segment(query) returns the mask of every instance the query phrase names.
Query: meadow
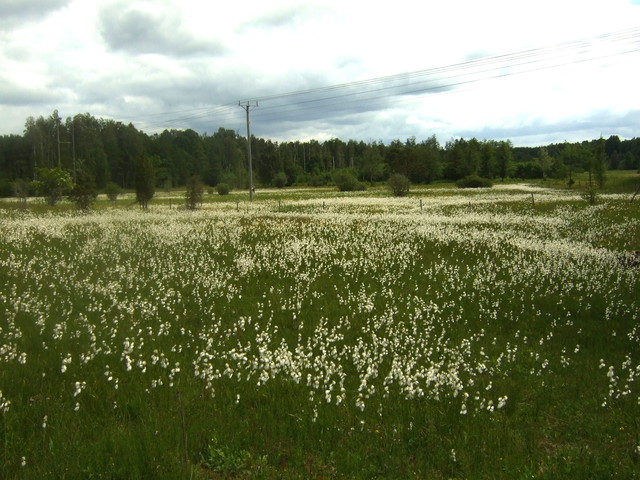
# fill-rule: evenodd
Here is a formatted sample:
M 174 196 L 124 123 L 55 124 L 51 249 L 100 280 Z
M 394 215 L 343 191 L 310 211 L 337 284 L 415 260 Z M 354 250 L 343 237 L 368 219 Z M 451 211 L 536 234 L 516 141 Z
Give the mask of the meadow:
M 101 200 L 91 212 L 82 214 L 67 208 L 0 208 L 0 479 L 143 479 L 246 479 L 465 479 L 640 478 L 640 268 L 628 254 L 640 248 L 640 201 L 630 202 L 628 193 L 605 193 L 591 206 L 577 192 L 526 185 L 501 185 L 471 192 L 444 187 L 414 189 L 408 198 L 393 198 L 379 189 L 343 195 L 330 190 L 290 189 L 259 192 L 250 204 L 243 195 L 209 197 L 197 212 L 178 208 L 181 198 L 167 194 L 152 203 L 149 211 Z

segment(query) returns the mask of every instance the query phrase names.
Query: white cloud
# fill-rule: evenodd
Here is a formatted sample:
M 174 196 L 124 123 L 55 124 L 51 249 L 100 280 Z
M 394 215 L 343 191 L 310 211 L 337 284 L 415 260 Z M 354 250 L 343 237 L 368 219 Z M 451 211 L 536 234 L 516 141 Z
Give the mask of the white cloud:
M 473 59 L 546 46 L 638 26 L 640 7 L 629 1 L 542 0 L 534 3 L 494 0 L 483 2 L 456 0 L 429 2 L 402 0 L 384 4 L 337 1 L 203 2 L 194 0 L 66 1 L 44 2 L 32 0 L 25 2 L 5 2 L 0 8 L 11 21 L 0 22 L 0 57 L 4 89 L 0 102 L 6 114 L 0 121 L 0 133 L 21 133 L 27 110 L 29 115 L 48 115 L 56 107 L 63 116 L 85 111 L 132 122 L 144 129 L 188 127 L 211 132 L 222 126 L 243 131 L 244 120 L 241 108 L 216 108 L 248 98 L 262 97 L 449 65 Z M 459 135 L 514 136 L 525 142 L 563 141 L 580 135 L 599 136 L 598 118 L 605 128 L 618 128 L 621 136 L 633 136 L 640 104 L 634 85 L 639 52 L 618 56 L 621 48 L 640 50 L 638 32 L 625 43 L 590 42 L 583 55 L 604 57 L 579 63 L 576 51 L 561 59 L 567 67 L 548 69 L 538 58 L 528 72 L 502 78 L 495 76 L 529 69 L 526 65 L 515 67 L 493 60 L 484 73 L 471 75 L 469 70 L 444 70 L 428 84 L 414 85 L 418 78 L 408 79 L 416 90 L 431 85 L 450 85 L 448 89 L 425 91 L 420 95 L 390 96 L 402 85 L 374 84 L 387 90 L 318 102 L 311 94 L 266 101 L 253 112 L 252 133 L 277 140 L 332 137 L 382 140 L 437 135 L 442 142 Z

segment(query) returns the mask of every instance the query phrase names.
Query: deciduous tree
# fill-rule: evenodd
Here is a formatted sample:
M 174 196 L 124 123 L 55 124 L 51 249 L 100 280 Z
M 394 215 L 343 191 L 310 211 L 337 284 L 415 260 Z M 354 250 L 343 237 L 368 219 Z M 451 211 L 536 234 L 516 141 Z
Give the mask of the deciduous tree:
M 501 141 L 496 150 L 496 161 L 497 173 L 503 182 L 508 175 L 511 164 L 513 160 L 513 147 L 510 141 Z
M 69 193 L 73 187 L 73 183 L 71 177 L 68 172 L 56 167 L 51 169 L 45 168 L 40 168 L 37 170 L 38 180 L 34 182 L 35 190 L 44 197 L 50 206 L 56 205 L 61 198 Z

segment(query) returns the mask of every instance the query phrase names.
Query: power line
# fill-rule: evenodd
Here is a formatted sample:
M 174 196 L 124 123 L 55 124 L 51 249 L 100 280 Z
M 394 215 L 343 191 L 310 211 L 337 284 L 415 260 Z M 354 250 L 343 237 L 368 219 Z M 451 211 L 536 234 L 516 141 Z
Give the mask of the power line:
M 263 110 L 266 114 L 259 117 L 263 117 L 274 111 L 282 113 L 302 110 L 297 106 L 309 104 L 303 111 L 305 112 L 322 109 L 331 106 L 343 106 L 348 103 L 367 102 L 367 105 L 373 105 L 380 100 L 405 96 L 412 96 L 408 101 L 413 101 L 413 96 L 431 93 L 441 94 L 446 93 L 452 93 L 452 88 L 497 79 L 546 70 L 554 68 L 559 68 L 604 58 L 610 58 L 614 55 L 608 55 L 601 57 L 577 60 L 518 71 L 505 72 L 489 76 L 465 78 L 469 74 L 449 76 L 450 79 L 463 77 L 461 80 L 438 84 L 436 80 L 427 80 L 410 84 L 403 89 L 396 86 L 384 87 L 367 91 L 347 93 L 314 99 L 305 100 L 294 103 L 279 104 L 270 106 L 266 105 Z M 615 55 L 622 55 L 639 52 L 640 48 L 617 53 Z M 325 104 L 317 104 L 329 100 L 341 100 L 336 102 Z M 389 93 L 376 94 L 391 89 L 397 90 Z M 354 97 L 368 95 L 372 93 L 377 93 L 372 96 L 358 98 Z M 477 73 L 481 73 L 496 70 L 492 69 Z
M 257 118 L 269 119 L 272 115 L 296 112 L 308 112 L 348 104 L 365 103 L 370 107 L 386 99 L 425 94 L 441 94 L 454 88 L 494 79 L 518 75 L 624 55 L 640 51 L 640 27 L 593 36 L 549 46 L 528 49 L 426 69 L 314 88 L 252 98 L 244 102 L 260 102 L 262 108 L 256 114 Z M 178 123 L 187 125 L 194 120 L 224 120 L 240 123 L 235 111 L 237 104 L 230 103 L 220 105 L 145 115 L 150 120 L 142 122 L 148 129 Z M 606 50 L 617 47 L 616 51 Z M 170 119 L 161 117 L 171 115 Z
M 526 63 L 542 60 L 550 55 L 565 55 L 574 54 L 581 49 L 587 50 L 597 41 L 613 43 L 630 40 L 634 42 L 640 39 L 640 28 L 635 28 L 614 33 L 605 34 L 550 46 L 519 51 L 472 60 L 444 66 L 374 78 L 311 89 L 288 92 L 280 94 L 252 98 L 252 100 L 263 102 L 284 98 L 328 92 L 336 90 L 380 84 L 410 79 L 418 77 L 431 76 L 461 70 L 477 68 L 485 68 L 488 64 L 493 70 L 498 66 L 504 67 L 520 65 L 517 63 L 513 64 L 509 62 L 531 59 L 536 59 Z

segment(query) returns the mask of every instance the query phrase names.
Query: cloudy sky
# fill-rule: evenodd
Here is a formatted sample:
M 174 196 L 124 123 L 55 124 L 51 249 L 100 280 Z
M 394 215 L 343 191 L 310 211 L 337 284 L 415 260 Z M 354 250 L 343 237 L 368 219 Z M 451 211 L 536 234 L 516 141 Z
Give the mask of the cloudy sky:
M 535 145 L 618 135 L 623 138 L 640 137 L 640 95 L 637 88 L 640 63 L 640 0 L 539 0 L 531 3 L 508 0 L 397 0 L 390 2 L 269 0 L 233 2 L 206 2 L 191 0 L 0 0 L 0 134 L 22 133 L 26 117 L 49 116 L 56 108 L 63 118 L 84 112 L 133 124 L 149 134 L 172 128 L 212 133 L 222 126 L 246 134 L 245 112 L 237 102 L 259 106 L 251 109 L 251 134 L 278 141 L 334 138 L 389 142 L 414 136 L 419 140 L 435 134 L 442 144 L 452 138 L 511 139 L 515 145 Z

